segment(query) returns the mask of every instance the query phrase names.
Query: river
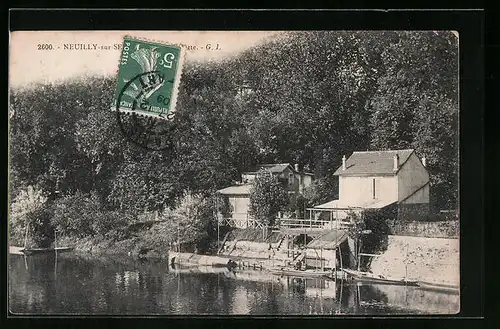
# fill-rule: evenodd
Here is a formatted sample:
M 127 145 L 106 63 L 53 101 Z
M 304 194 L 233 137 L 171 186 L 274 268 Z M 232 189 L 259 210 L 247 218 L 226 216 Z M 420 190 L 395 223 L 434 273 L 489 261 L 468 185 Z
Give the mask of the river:
M 361 285 L 346 281 L 333 281 L 326 279 L 298 279 L 274 276 L 264 271 L 256 270 L 239 270 L 232 272 L 226 269 L 207 268 L 187 269 L 172 269 L 165 260 L 137 260 L 124 256 L 93 257 L 67 253 L 58 256 L 50 255 L 23 256 L 11 255 L 9 262 L 9 309 L 12 313 L 25 315 L 38 314 L 71 315 L 105 314 L 110 315 L 184 315 L 203 314 L 226 315 L 348 315 L 357 314 L 370 315 L 393 314 L 456 314 L 459 310 L 459 295 L 423 290 L 417 287 L 381 285 Z

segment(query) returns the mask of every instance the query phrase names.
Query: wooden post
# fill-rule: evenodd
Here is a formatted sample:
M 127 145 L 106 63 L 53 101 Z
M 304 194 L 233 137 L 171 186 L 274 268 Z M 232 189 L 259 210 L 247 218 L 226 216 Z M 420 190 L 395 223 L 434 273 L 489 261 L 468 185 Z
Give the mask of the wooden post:
M 214 216 L 217 222 L 217 254 L 219 254 L 220 250 L 220 224 L 218 210 L 218 200 L 217 193 L 214 198 Z
M 58 257 L 57 250 L 57 229 L 54 229 L 55 238 L 54 242 L 55 248 L 55 258 L 54 273 L 56 279 L 57 277 L 57 255 Z
M 408 265 L 407 267 L 408 263 L 408 243 L 406 246 L 406 251 L 405 266 L 405 280 L 407 280 L 408 274 Z
M 341 246 L 339 243 L 338 249 L 339 247 L 339 251 L 340 263 L 342 276 L 343 278 L 343 268 L 342 257 Z
M 27 224 L 25 236 L 24 247 L 25 250 L 27 246 L 27 242 L 29 227 L 29 221 Z
M 217 254 L 221 253 L 220 252 L 220 224 L 218 218 L 217 219 Z
M 361 247 L 362 241 L 359 236 L 357 239 L 356 245 L 357 249 L 357 258 L 358 266 L 357 264 L 358 270 L 359 271 L 360 271 L 360 267 L 361 253 Z
M 179 218 L 177 218 L 177 252 L 180 252 L 180 243 L 179 238 L 180 240 L 179 233 Z
M 324 265 L 323 261 L 322 252 L 323 248 L 321 248 L 320 251 L 320 257 L 321 271 L 324 271 Z

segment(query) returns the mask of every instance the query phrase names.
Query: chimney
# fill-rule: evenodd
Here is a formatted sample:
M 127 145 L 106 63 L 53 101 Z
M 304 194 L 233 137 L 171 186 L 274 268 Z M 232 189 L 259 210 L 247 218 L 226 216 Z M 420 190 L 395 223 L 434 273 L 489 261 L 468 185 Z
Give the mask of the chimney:
M 299 172 L 299 165 L 297 162 L 294 166 L 295 171 L 298 172 Z
M 342 170 L 346 170 L 346 159 L 345 155 L 343 155 L 342 160 Z
M 399 164 L 399 157 L 396 153 L 394 156 L 394 166 L 393 170 L 396 171 L 398 170 Z
M 422 157 L 422 163 L 425 168 L 426 166 L 426 158 L 425 157 L 426 156 Z

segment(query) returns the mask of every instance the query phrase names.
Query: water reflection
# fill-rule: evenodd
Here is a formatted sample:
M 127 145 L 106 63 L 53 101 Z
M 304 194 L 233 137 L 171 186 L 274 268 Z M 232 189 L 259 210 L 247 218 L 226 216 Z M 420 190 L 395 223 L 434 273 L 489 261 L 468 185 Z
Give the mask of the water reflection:
M 163 261 L 137 261 L 127 257 L 95 258 L 64 254 L 58 256 L 57 263 L 53 255 L 42 255 L 25 258 L 21 256 L 11 256 L 9 267 L 9 307 L 11 312 L 19 314 L 231 314 L 263 315 L 268 314 L 367 314 L 456 313 L 459 309 L 459 296 L 421 290 L 415 287 L 380 285 L 361 285 L 348 282 L 334 281 L 317 278 L 307 279 L 274 276 L 264 271 L 230 271 L 224 268 L 171 268 Z

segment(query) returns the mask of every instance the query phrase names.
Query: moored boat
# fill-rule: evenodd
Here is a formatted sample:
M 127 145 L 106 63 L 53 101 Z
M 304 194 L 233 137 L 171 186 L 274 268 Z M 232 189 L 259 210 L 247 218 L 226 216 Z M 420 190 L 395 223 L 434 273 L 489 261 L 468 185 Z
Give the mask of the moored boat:
M 59 252 L 58 253 L 73 251 L 73 247 L 58 247 L 56 248 L 23 248 L 19 249 L 20 252 L 26 255 L 43 254 Z
M 169 262 L 170 264 L 190 266 L 206 266 L 225 267 L 229 267 L 231 268 L 236 266 L 235 262 L 229 258 L 221 257 L 220 256 L 204 255 L 189 253 L 181 253 L 175 252 L 170 254 L 169 255 Z
M 299 270 L 280 268 L 273 268 L 275 269 L 270 269 L 270 272 L 275 275 L 289 276 L 300 277 L 323 277 L 328 275 L 331 274 L 331 271 L 325 271 L 303 270 Z
M 440 292 L 458 294 L 460 291 L 460 287 L 456 285 L 447 284 L 441 283 L 434 283 L 422 281 L 418 281 L 417 285 L 422 289 L 427 290 L 439 291 Z
M 419 282 L 416 280 L 409 280 L 405 278 L 398 278 L 386 277 L 367 272 L 358 271 L 354 270 L 346 269 L 342 270 L 350 277 L 357 281 L 366 282 L 385 284 L 401 285 L 416 286 Z

